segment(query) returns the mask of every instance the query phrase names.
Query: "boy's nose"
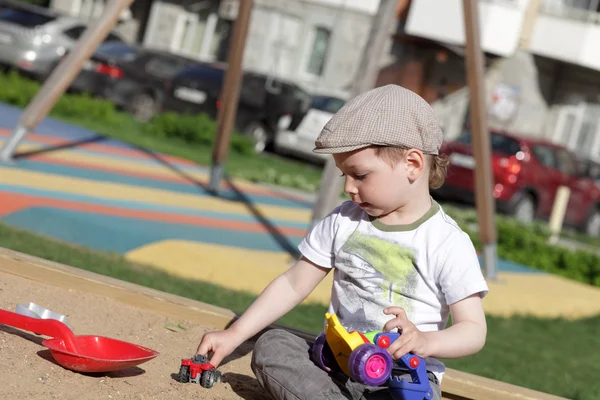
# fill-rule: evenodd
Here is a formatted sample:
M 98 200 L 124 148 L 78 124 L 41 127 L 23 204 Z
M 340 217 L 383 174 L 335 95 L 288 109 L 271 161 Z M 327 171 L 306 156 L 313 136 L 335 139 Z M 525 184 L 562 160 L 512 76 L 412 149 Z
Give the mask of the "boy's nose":
M 354 185 L 353 181 L 350 177 L 346 177 L 344 187 L 344 191 L 349 195 L 353 195 L 357 194 L 357 190 L 355 185 Z

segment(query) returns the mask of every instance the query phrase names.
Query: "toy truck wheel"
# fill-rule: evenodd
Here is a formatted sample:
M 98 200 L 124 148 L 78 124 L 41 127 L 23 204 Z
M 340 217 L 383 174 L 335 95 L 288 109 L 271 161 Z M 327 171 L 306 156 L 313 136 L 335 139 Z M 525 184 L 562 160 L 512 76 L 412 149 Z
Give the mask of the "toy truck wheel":
M 335 367 L 336 363 L 332 351 L 327 343 L 325 334 L 320 334 L 317 338 L 311 349 L 313 361 L 322 369 L 329 373 Z
M 190 371 L 189 367 L 184 365 L 185 366 L 181 366 L 179 372 L 179 381 L 182 383 L 188 383 L 190 378 Z
M 220 380 L 220 376 L 218 376 L 218 372 L 215 370 L 210 369 L 212 370 L 207 370 L 203 372 L 201 378 L 200 383 L 202 387 L 207 388 L 211 388 L 214 384 Z
M 393 363 L 391 355 L 384 349 L 372 344 L 364 344 L 359 346 L 351 353 L 348 363 L 351 378 L 358 382 L 371 386 L 379 386 L 386 382 L 390 375 Z

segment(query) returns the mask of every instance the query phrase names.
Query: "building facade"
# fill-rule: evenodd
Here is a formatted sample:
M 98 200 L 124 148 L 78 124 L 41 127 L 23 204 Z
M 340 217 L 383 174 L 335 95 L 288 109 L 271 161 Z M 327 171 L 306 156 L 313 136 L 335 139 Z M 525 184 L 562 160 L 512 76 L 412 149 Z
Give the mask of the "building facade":
M 527 136 L 541 137 L 566 146 L 583 157 L 600 162 L 600 0 L 479 0 L 479 6 L 482 49 L 485 53 L 486 66 L 485 83 L 489 127 Z M 396 37 L 396 62 L 389 65 L 380 78 L 381 82 L 395 81 L 401 84 L 410 85 L 431 103 L 438 113 L 443 124 L 446 138 L 451 139 L 460 134 L 467 123 L 469 95 L 466 83 L 464 60 L 464 33 L 462 0 L 412 0 L 406 1 Z
M 252 12 L 243 61 L 245 69 L 257 71 L 293 81 L 313 92 L 321 92 L 344 95 L 350 90 L 364 45 L 367 39 L 375 10 L 355 6 L 372 0 L 359 2 L 322 0 L 254 0 L 254 7 Z M 204 61 L 226 61 L 228 41 L 240 0 L 135 0 L 126 16 L 116 29 L 128 40 L 139 43 L 146 47 L 167 50 Z M 51 7 L 70 14 L 90 19 L 102 12 L 105 0 L 52 0 Z

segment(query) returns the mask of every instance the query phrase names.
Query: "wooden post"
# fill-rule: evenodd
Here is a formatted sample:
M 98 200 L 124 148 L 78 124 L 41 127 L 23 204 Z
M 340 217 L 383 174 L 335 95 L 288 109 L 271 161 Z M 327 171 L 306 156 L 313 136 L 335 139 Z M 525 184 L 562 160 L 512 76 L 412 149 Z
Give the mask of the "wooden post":
M 549 239 L 549 244 L 556 244 L 560 236 L 567 207 L 570 195 L 570 188 L 564 186 L 560 186 L 557 190 L 551 214 L 549 221 L 549 228 L 551 232 L 551 235 Z
M 121 12 L 130 6 L 133 0 L 112 0 L 106 7 L 102 15 L 97 20 L 93 21 L 78 40 L 75 45 L 44 82 L 41 88 L 33 99 L 27 106 L 21 115 L 17 126 L 12 135 L 0 151 L 0 162 L 11 162 L 18 146 L 28 133 L 34 129 L 46 116 L 80 71 L 83 63 L 87 61 L 96 50 L 99 45 L 107 36 L 118 21 Z
M 480 45 L 480 34 L 478 0 L 463 0 L 466 47 L 466 64 L 467 76 L 470 98 L 471 135 L 476 167 L 474 172 L 476 181 L 475 188 L 476 205 L 479 223 L 479 233 L 483 247 L 483 265 L 486 278 L 496 280 L 497 244 L 497 235 L 495 223 L 495 200 L 493 196 L 493 178 L 491 166 L 491 149 L 490 138 L 486 118 L 486 101 L 484 87 L 484 66 L 483 55 Z
M 381 0 L 372 24 L 369 37 L 365 45 L 352 92 L 352 98 L 374 87 L 379 73 L 381 61 L 386 44 L 394 30 L 396 21 L 396 9 L 398 5 L 397 0 Z M 313 208 L 310 227 L 312 227 L 334 209 L 340 199 L 341 187 L 340 173 L 335 164 L 333 157 L 328 157 L 322 176 L 318 196 Z
M 239 11 L 234 23 L 231 40 L 228 53 L 227 66 L 227 70 L 225 75 L 223 88 L 220 97 L 221 108 L 219 110 L 217 120 L 217 130 L 213 146 L 212 162 L 209 185 L 209 189 L 214 192 L 217 192 L 224 175 L 224 166 L 228 153 L 234 122 L 236 116 L 242 77 L 242 65 L 246 39 L 251 14 L 253 6 L 253 0 L 239 0 Z

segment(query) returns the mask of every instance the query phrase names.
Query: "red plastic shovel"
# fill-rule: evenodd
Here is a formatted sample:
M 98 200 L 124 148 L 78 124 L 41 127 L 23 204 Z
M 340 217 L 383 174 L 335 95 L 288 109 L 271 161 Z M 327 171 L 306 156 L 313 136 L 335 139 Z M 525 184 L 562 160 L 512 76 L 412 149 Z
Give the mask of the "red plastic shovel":
M 0 324 L 33 332 L 37 334 L 52 337 L 42 342 L 50 351 L 56 362 L 65 368 L 75 371 L 88 373 L 117 371 L 138 365 L 155 358 L 159 353 L 153 350 L 134 344 L 106 337 L 85 335 L 74 335 L 70 328 L 60 321 L 51 319 L 37 319 L 0 309 Z

